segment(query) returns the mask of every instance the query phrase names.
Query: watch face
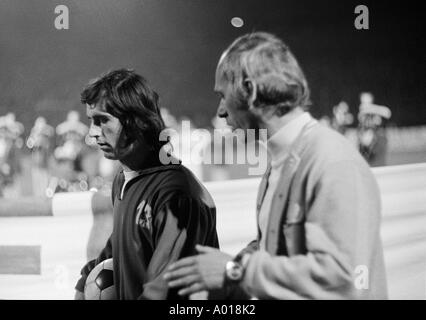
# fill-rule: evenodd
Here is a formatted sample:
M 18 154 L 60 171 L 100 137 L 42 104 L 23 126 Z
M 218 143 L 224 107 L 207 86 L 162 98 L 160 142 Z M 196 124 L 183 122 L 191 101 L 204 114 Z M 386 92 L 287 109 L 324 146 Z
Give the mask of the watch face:
M 229 279 L 233 281 L 237 281 L 241 280 L 243 273 L 243 269 L 242 265 L 233 261 L 229 261 L 226 266 L 226 274 Z

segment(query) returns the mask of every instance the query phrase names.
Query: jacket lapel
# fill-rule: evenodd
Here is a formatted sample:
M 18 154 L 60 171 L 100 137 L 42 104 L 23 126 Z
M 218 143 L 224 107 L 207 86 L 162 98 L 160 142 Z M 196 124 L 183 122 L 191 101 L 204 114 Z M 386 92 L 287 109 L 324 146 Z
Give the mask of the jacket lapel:
M 299 135 L 294 142 L 290 149 L 289 154 L 283 165 L 278 184 L 273 196 L 269 214 L 268 225 L 266 237 L 266 249 L 269 253 L 276 254 L 279 245 L 281 222 L 285 218 L 289 196 L 290 188 L 293 178 L 298 168 L 300 161 L 300 154 L 304 145 L 304 139 L 309 131 L 319 123 L 313 119 L 306 124 Z
M 300 160 L 299 156 L 292 152 L 285 161 L 278 184 L 273 196 L 268 221 L 268 230 L 266 236 L 266 248 L 268 252 L 275 254 L 278 248 L 279 230 L 283 216 L 283 213 L 286 209 L 286 205 L 289 195 L 289 190 L 292 179 L 297 170 Z
M 261 206 L 262 203 L 267 189 L 268 183 L 268 179 L 271 171 L 271 167 L 269 163 L 266 171 L 261 180 L 258 191 L 256 205 L 256 211 L 257 215 L 259 214 Z
M 261 232 L 259 228 L 259 217 L 260 211 L 264 197 L 265 196 L 268 185 L 268 181 L 271 170 L 271 167 L 269 163 L 266 171 L 261 180 L 258 191 L 256 203 L 256 215 L 258 230 L 258 241 L 260 238 L 260 232 Z

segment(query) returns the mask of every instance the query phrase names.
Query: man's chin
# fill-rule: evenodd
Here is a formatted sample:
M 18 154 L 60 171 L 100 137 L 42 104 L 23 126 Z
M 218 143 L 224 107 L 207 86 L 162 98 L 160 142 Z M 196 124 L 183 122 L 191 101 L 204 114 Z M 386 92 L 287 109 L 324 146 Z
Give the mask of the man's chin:
M 117 160 L 117 157 L 115 156 L 116 155 L 110 152 L 103 151 L 103 153 L 104 157 L 110 160 Z

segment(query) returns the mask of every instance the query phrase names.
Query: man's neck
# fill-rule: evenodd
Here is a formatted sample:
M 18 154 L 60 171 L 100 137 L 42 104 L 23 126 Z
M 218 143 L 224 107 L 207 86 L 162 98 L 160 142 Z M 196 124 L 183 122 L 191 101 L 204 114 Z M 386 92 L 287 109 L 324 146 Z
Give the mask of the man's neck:
M 303 109 L 299 107 L 297 107 L 291 111 L 283 116 L 279 117 L 275 115 L 264 121 L 265 126 L 267 130 L 267 137 L 268 139 L 290 122 L 304 113 Z
M 136 171 L 137 170 L 133 170 L 129 168 L 129 167 L 122 162 L 120 160 L 120 163 L 123 169 L 123 171 L 128 172 Z

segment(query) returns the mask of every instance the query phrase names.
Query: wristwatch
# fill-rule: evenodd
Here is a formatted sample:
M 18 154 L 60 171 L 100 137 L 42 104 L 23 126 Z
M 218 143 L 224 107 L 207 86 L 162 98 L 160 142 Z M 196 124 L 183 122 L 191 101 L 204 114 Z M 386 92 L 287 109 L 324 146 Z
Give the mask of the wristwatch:
M 240 282 L 244 275 L 244 270 L 245 270 L 244 266 L 242 262 L 242 256 L 238 256 L 233 260 L 226 262 L 225 273 L 226 280 L 232 283 Z
M 226 270 L 225 274 L 228 281 L 233 282 L 239 282 L 242 278 L 244 273 L 244 269 L 241 263 L 233 260 L 226 262 Z
M 225 295 L 227 298 L 234 297 L 238 297 L 239 299 L 244 295 L 244 299 L 248 297 L 240 286 L 241 281 L 242 282 L 249 259 L 251 255 L 246 253 L 244 254 L 239 254 L 232 260 L 227 262 L 225 268 L 225 278 L 224 283 Z

